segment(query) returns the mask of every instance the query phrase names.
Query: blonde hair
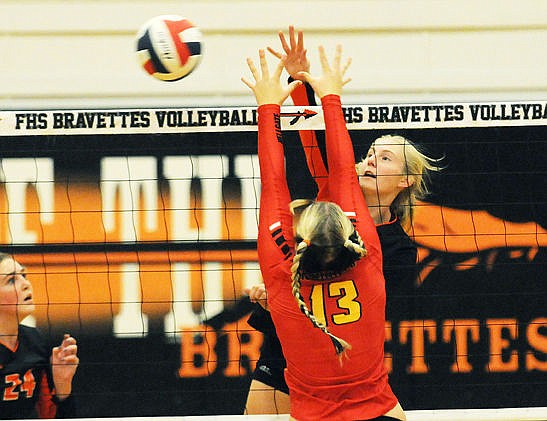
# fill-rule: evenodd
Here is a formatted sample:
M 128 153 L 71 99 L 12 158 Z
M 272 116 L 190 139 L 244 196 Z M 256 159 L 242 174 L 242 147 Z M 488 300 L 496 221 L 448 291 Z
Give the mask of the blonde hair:
M 2 252 L 0 252 L 0 263 L 6 259 L 10 258 L 13 259 L 13 256 L 10 254 Z
M 366 255 L 366 250 L 362 240 L 349 219 L 337 204 L 330 202 L 315 202 L 307 200 L 296 200 L 290 203 L 291 212 L 297 217 L 295 254 L 291 268 L 292 280 L 292 292 L 302 313 L 309 318 L 313 325 L 318 328 L 331 338 L 337 354 L 341 357 L 352 346 L 342 339 L 333 335 L 323 323 L 319 322 L 307 306 L 300 292 L 302 277 L 323 280 L 330 279 L 339 275 L 353 266 L 355 262 Z M 304 270 L 302 266 L 307 254 L 309 256 L 314 246 L 313 258 L 329 263 L 335 263 L 335 270 L 320 270 L 314 273 Z
M 374 147 L 376 141 L 381 140 L 385 140 L 397 145 L 403 145 L 403 158 L 404 166 L 403 170 L 409 181 L 408 186 L 400 192 L 390 205 L 391 214 L 399 218 L 403 226 L 408 228 L 412 222 L 416 200 L 425 198 L 429 193 L 429 186 L 432 172 L 439 171 L 443 169 L 439 164 L 442 159 L 435 159 L 428 156 L 415 144 L 411 141 L 404 137 L 399 135 L 384 135 L 374 140 L 370 148 Z M 361 162 L 365 162 L 364 158 Z

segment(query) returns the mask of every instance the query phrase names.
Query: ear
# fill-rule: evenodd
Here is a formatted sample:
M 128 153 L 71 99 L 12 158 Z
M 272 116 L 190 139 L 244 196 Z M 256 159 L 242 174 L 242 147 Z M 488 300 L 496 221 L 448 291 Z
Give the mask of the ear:
M 415 181 L 415 177 L 413 176 L 403 176 L 398 184 L 402 191 L 403 190 L 413 185 Z

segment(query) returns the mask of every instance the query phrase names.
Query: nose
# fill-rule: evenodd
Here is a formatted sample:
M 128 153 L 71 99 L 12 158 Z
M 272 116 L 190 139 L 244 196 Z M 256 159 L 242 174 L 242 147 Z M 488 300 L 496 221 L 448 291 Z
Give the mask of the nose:
M 367 164 L 368 165 L 374 167 L 376 166 L 376 157 L 374 153 L 373 153 L 369 155 L 366 160 Z
M 21 281 L 21 287 L 23 291 L 27 290 L 31 288 L 31 284 L 29 280 L 24 276 L 21 275 L 20 277 Z

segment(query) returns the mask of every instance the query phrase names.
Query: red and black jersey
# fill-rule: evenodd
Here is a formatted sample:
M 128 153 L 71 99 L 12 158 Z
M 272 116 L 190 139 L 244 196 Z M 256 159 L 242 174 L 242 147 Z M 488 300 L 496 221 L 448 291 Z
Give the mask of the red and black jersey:
M 35 328 L 19 325 L 18 342 L 16 349 L 12 350 L 5 346 L 0 339 L 0 419 L 60 418 L 74 416 L 71 396 L 62 402 L 58 402 L 54 396 L 52 379 L 50 369 L 50 351 L 44 339 Z
M 388 384 L 383 359 L 385 312 L 385 283 L 382 270 L 382 255 L 378 235 L 359 185 L 355 169 L 353 149 L 346 127 L 339 96 L 329 95 L 322 99 L 326 127 L 328 175 L 322 199 L 337 203 L 353 222 L 368 251 L 367 257 L 357 262 L 356 266 L 339 277 L 327 282 L 302 280 L 301 293 L 315 317 L 326 324 L 332 333 L 350 343 L 349 359 L 341 366 L 329 337 L 313 326 L 309 319 L 301 313 L 292 294 L 291 277 L 292 252 L 294 248 L 292 218 L 288 208 L 290 197 L 285 177 L 283 150 L 280 142 L 279 105 L 266 105 L 259 107 L 259 156 L 262 185 L 258 246 L 259 260 L 268 295 L 269 306 L 287 363 L 286 379 L 290 389 L 291 401 L 291 415 L 301 421 L 321 419 L 328 420 L 347 420 L 372 418 L 384 414 L 395 406 L 397 401 Z

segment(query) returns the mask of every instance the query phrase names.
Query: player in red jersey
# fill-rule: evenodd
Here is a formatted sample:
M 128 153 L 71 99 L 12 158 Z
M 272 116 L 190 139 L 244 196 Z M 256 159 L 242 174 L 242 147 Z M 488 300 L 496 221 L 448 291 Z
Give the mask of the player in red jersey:
M 428 192 L 429 173 L 438 169 L 438 161 L 425 155 L 413 144 L 402 136 L 384 135 L 373 142 L 366 156 L 357 166 L 361 187 L 377 229 L 382 249 L 384 274 L 388 299 L 386 312 L 389 317 L 391 305 L 401 309 L 400 296 L 411 294 L 417 274 L 416 258 L 418 250 L 402 226 L 410 227 L 415 198 L 424 198 Z M 247 322 L 263 334 L 264 340 L 251 383 L 245 410 L 249 414 L 288 413 L 290 406 L 287 386 L 283 374 L 286 365 L 273 323 L 267 310 L 258 305 Z M 307 176 L 290 171 L 288 182 L 292 197 L 313 197 L 317 195 L 318 200 L 328 194 L 327 171 L 325 164 L 324 139 L 313 130 L 300 131 L 299 136 L 310 172 Z M 282 31 L 279 35 L 286 56 L 285 67 L 290 76 L 289 82 L 296 78 L 299 71 L 309 71 L 310 65 L 304 46 L 302 30 L 296 35 L 294 27 L 290 26 L 288 41 Z M 309 84 L 303 82 L 290 93 L 295 105 L 316 105 L 313 90 Z M 289 148 L 285 153 L 287 168 L 295 169 L 301 164 L 298 150 L 291 143 L 292 139 L 283 141 Z M 265 306 L 267 294 L 263 284 L 257 284 L 247 291 L 251 300 Z M 320 191 L 315 191 L 309 180 L 311 174 Z M 276 57 L 282 58 L 281 52 L 268 48 Z
M 326 145 L 329 170 L 329 202 L 315 202 L 299 208 L 293 201 L 294 223 L 289 207 L 290 197 L 285 177 L 283 148 L 278 139 L 281 135 L 279 118 L 280 106 L 299 82 L 295 81 L 283 88 L 279 80 L 284 63 L 280 62 L 275 73 L 270 77 L 264 53 L 260 51 L 260 73 L 248 59 L 255 82 L 243 81 L 253 90 L 259 106 L 259 156 L 262 186 L 258 246 L 261 269 L 268 293 L 268 303 L 287 362 L 285 377 L 291 394 L 291 418 L 298 420 L 338 420 L 373 419 L 384 415 L 403 420 L 405 416 L 387 381 L 387 371 L 383 363 L 385 295 L 381 250 L 376 228 L 369 212 L 356 175 L 351 141 L 346 128 L 339 95 L 347 80 L 343 79 L 349 63 L 341 66 L 341 49 L 339 46 L 331 68 L 321 47 L 320 52 L 323 75 L 317 78 L 303 72 L 302 77 L 310 84 L 321 99 L 324 112 L 327 140 Z M 341 358 L 346 352 L 349 359 L 342 364 Z
M 0 253 L 0 419 L 54 418 L 65 418 L 76 417 L 72 394 L 72 380 L 78 365 L 76 340 L 66 333 L 60 345 L 49 351 L 43 338 L 36 329 L 19 323 L 33 312 L 35 307 L 32 286 L 26 276 L 25 270 L 10 254 Z

